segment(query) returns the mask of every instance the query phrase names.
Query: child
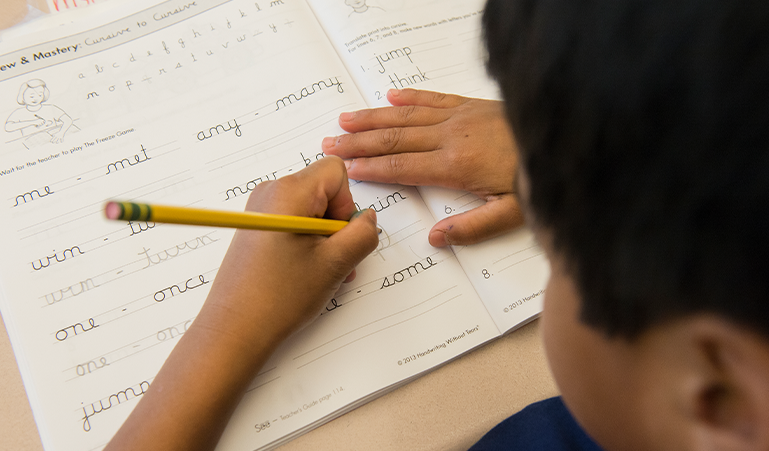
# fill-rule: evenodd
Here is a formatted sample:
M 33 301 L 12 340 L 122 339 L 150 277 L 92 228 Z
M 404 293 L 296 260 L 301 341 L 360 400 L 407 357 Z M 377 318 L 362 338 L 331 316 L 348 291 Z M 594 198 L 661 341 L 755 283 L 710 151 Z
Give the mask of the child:
M 769 251 L 769 76 L 769 3 L 707 0 L 615 0 L 597 3 L 568 0 L 490 0 L 483 17 L 491 73 L 499 82 L 520 158 L 515 185 L 503 186 L 511 159 L 504 157 L 505 139 L 492 138 L 486 148 L 500 159 L 497 165 L 462 158 L 463 148 L 478 152 L 475 130 L 451 124 L 451 136 L 439 132 L 470 100 L 406 90 L 391 98 L 400 107 L 342 116 L 340 123 L 358 136 L 325 140 L 326 152 L 346 158 L 351 177 L 461 186 L 510 202 L 514 191 L 552 265 L 542 322 L 547 354 L 565 404 L 588 435 L 570 423 L 571 418 L 552 400 L 510 418 L 479 442 L 476 449 L 596 449 L 589 436 L 606 450 L 769 450 L 769 281 L 764 260 Z M 341 233 L 326 239 L 284 234 L 279 237 L 238 232 L 201 314 L 177 346 L 147 393 L 110 446 L 142 449 L 200 449 L 213 446 L 240 394 L 272 348 L 318 308 L 353 267 L 376 243 L 372 212 L 365 212 Z M 264 185 L 250 199 L 249 208 L 293 214 L 344 216 L 352 211 L 341 161 L 324 159 L 304 173 Z M 476 240 L 510 227 L 516 220 L 492 226 L 501 216 L 495 208 L 452 219 L 461 225 L 434 229 L 436 245 Z M 272 267 L 341 268 L 310 287 L 285 287 Z M 464 176 L 458 182 L 434 164 L 414 172 L 411 167 L 430 161 L 453 161 Z M 258 256 L 272 245 L 289 249 L 278 264 L 263 265 Z M 227 355 L 229 346 L 254 350 L 244 362 Z M 206 379 L 215 372 L 227 377 L 221 386 Z M 278 300 L 294 298 L 297 304 L 289 309 Z M 477 164 L 487 173 L 461 170 Z M 214 364 L 194 366 L 195 362 L 213 358 Z M 275 325 L 259 319 L 279 315 Z M 185 409 L 163 407 L 184 401 Z M 203 373 L 193 378 L 187 368 Z

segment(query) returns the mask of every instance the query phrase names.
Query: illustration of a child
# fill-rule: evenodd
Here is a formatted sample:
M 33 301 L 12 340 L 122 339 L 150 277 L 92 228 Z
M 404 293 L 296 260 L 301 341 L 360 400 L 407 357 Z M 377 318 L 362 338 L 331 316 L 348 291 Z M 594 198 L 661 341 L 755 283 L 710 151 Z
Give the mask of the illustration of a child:
M 39 79 L 31 79 L 21 85 L 16 102 L 24 107 L 17 109 L 10 114 L 5 124 L 6 132 L 20 131 L 25 138 L 24 142 L 27 147 L 43 144 L 47 142 L 60 143 L 73 124 L 73 119 L 58 106 L 44 103 L 48 100 L 50 93 L 44 81 Z

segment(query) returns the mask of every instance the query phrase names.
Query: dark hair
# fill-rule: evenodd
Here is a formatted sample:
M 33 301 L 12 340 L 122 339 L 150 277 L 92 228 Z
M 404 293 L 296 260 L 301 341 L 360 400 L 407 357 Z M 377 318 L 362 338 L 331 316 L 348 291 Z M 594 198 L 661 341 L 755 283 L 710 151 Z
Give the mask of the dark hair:
M 555 251 L 563 256 L 582 296 L 582 321 L 609 334 L 633 338 L 651 326 L 667 320 L 702 312 L 718 314 L 769 337 L 769 2 L 708 0 L 489 0 L 483 18 L 490 74 L 499 82 L 530 186 L 529 204 L 537 226 L 552 234 Z

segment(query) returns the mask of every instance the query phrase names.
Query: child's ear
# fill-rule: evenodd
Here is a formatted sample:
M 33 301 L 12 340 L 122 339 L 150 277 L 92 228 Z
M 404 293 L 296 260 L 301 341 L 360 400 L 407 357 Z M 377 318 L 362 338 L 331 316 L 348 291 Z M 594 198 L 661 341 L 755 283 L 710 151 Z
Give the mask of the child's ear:
M 714 316 L 706 315 L 683 321 L 683 338 L 694 358 L 690 362 L 694 363 L 689 381 L 691 385 L 682 391 L 687 398 L 684 404 L 691 417 L 692 435 L 694 450 L 769 450 L 769 339 L 732 322 Z

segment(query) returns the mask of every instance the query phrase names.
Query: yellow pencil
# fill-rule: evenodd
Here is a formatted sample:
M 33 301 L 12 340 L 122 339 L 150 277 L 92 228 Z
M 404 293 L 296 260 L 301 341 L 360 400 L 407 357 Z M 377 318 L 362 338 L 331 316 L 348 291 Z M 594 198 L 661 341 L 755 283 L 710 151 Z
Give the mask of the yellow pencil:
M 106 204 L 105 211 L 107 219 L 135 221 L 145 221 L 165 223 L 208 226 L 276 231 L 305 234 L 330 235 L 342 229 L 349 221 L 249 212 L 233 212 L 181 207 L 141 204 L 126 202 L 111 201 Z

